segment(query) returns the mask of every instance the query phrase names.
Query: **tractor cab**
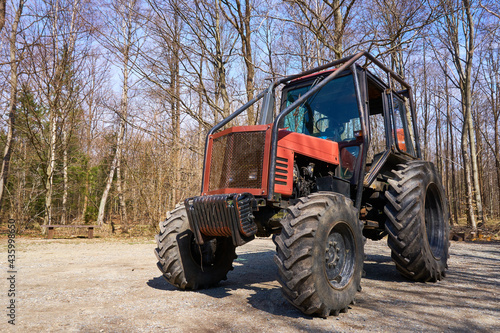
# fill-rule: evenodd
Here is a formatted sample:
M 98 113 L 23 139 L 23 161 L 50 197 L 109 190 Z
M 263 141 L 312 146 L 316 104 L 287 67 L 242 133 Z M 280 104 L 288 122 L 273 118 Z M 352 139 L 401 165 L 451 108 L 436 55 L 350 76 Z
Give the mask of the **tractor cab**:
M 280 129 L 336 142 L 338 146 L 340 171 L 336 173 L 340 178 L 350 180 L 352 185 L 356 185 L 358 180 L 354 175 L 365 172 L 364 186 L 370 186 L 381 172 L 390 172 L 385 166 L 386 162 L 403 162 L 420 157 L 416 140 L 416 131 L 413 127 L 413 113 L 407 89 L 396 92 L 391 86 L 395 83 L 382 81 L 365 68 L 354 66 L 349 70 L 345 70 L 319 90 L 302 101 L 291 111 L 284 111 L 336 70 L 328 70 L 295 79 L 286 84 L 282 91 L 280 110 L 287 112 L 280 124 Z M 365 163 L 361 164 L 363 145 L 367 147 Z M 361 129 L 364 118 L 365 130 Z M 364 170 L 357 170 L 358 166 Z
M 352 74 L 348 70 L 346 73 L 331 81 L 285 116 L 280 127 L 285 130 L 336 142 L 338 146 L 338 155 L 334 157 L 339 160 L 339 170 L 334 174 L 341 179 L 351 180 L 353 176 L 362 143 L 361 121 L 358 106 L 355 87 Z M 333 71 L 325 71 L 312 76 L 308 76 L 293 81 L 283 89 L 281 103 L 281 110 L 285 109 L 306 93 Z

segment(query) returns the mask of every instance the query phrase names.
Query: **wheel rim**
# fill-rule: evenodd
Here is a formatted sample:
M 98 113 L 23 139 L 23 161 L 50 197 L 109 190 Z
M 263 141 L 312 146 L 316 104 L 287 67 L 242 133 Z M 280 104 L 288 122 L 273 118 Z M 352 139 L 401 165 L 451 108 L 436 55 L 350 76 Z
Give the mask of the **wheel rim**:
M 433 256 L 437 259 L 441 257 L 444 244 L 444 234 L 445 232 L 443 228 L 444 222 L 443 209 L 437 185 L 432 183 L 427 188 L 425 200 L 425 225 L 428 242 Z
M 331 230 L 327 238 L 325 249 L 325 271 L 327 279 L 332 287 L 336 289 L 342 289 L 349 283 L 354 273 L 356 249 L 353 233 L 350 227 L 344 222 L 338 222 Z

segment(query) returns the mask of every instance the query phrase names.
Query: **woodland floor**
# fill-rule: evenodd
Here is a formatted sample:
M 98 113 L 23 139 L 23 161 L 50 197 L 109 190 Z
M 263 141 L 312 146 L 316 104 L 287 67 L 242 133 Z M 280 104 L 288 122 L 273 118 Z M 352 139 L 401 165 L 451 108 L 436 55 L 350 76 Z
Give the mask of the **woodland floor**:
M 451 236 L 454 237 L 455 235 L 455 240 L 483 241 L 500 241 L 500 221 L 496 220 L 489 221 L 486 225 L 479 224 L 477 231 L 475 235 L 471 233 L 471 228 L 466 226 L 466 222 L 467 221 L 463 220 L 458 222 L 460 223 L 451 227 Z
M 414 332 L 445 331 L 461 332 L 500 332 L 500 241 L 451 242 L 448 275 L 443 281 L 436 283 L 415 283 L 402 278 L 395 268 L 384 240 L 377 242 L 368 241 L 366 247 L 365 276 L 362 281 L 363 291 L 357 294 L 357 302 L 344 314 L 326 319 L 316 318 L 304 315 L 283 299 L 276 277 L 276 269 L 273 261 L 274 247 L 271 239 L 257 239 L 237 249 L 239 256 L 234 264 L 235 268 L 217 288 L 193 292 L 176 290 L 164 280 L 156 266 L 156 260 L 153 250 L 156 244 L 148 238 L 98 238 L 61 237 L 50 241 L 39 238 L 17 237 L 16 242 L 16 331 L 51 332 L 255 332 Z M 6 237 L 0 238 L 2 276 L 0 286 L 0 303 L 4 310 L 7 303 L 7 254 Z M 3 310 L 1 330 L 12 329 Z

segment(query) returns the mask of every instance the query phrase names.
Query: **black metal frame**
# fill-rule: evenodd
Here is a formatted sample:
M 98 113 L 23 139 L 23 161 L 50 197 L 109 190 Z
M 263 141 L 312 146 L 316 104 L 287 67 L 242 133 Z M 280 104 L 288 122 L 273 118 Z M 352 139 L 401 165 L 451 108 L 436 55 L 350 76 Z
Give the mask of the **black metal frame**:
M 212 233 L 207 235 L 209 239 L 219 234 L 221 228 L 226 228 L 226 237 L 231 236 L 235 246 L 240 246 L 254 239 L 254 236 L 257 232 L 257 226 L 253 220 L 252 209 L 254 202 L 254 196 L 248 193 L 237 193 L 235 194 L 224 194 L 209 196 L 204 196 L 189 198 L 185 199 L 184 203 L 190 226 L 195 238 L 197 244 L 203 245 L 205 240 L 201 230 L 204 229 Z
M 363 165 L 366 165 L 366 156 L 370 141 L 370 137 L 368 121 L 369 116 L 367 107 L 360 90 L 360 82 L 358 76 L 360 72 L 357 68 L 356 62 L 363 57 L 384 71 L 387 75 L 389 89 L 389 93 L 392 94 L 392 80 L 399 82 L 406 90 L 410 103 L 410 108 L 415 142 L 416 156 L 421 159 L 421 153 L 417 128 L 416 127 L 416 118 L 413 99 L 410 85 L 405 82 L 398 74 L 388 68 L 373 56 L 365 51 L 360 51 L 354 55 L 337 60 L 301 73 L 284 77 L 273 82 L 269 88 L 258 94 L 255 98 L 248 102 L 211 129 L 207 134 L 205 146 L 205 155 L 207 157 L 209 137 L 266 95 L 265 103 L 262 107 L 266 109 L 262 111 L 269 115 L 270 109 L 274 108 L 274 104 L 269 101 L 274 95 L 275 88 L 281 84 L 290 82 L 295 79 L 340 65 L 342 65 L 327 76 L 320 82 L 277 115 L 273 122 L 271 138 L 271 145 L 268 184 L 268 200 L 274 200 L 275 171 L 279 125 L 285 116 L 321 89 L 328 83 L 347 70 L 352 72 L 355 86 L 361 123 L 363 134 L 363 147 L 358 177 L 356 199 L 355 205 L 359 208 L 361 201 L 365 171 Z M 386 142 L 388 151 L 395 147 L 400 153 L 406 154 L 397 148 L 390 131 L 393 126 L 394 120 L 390 114 L 386 99 L 384 97 L 384 116 L 386 123 Z M 206 181 L 205 177 L 206 160 L 204 160 L 202 186 L 202 193 Z M 269 116 L 260 118 L 269 118 Z

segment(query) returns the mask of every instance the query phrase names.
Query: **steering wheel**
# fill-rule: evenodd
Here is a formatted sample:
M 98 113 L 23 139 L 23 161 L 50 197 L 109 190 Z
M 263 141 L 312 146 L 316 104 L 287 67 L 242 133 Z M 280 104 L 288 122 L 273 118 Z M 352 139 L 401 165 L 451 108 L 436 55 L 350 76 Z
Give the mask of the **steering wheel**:
M 317 131 L 327 136 L 328 137 L 334 137 L 335 139 L 336 140 L 340 140 L 340 136 L 344 131 L 345 129 L 343 125 L 335 120 L 331 118 L 325 116 L 320 118 L 315 122 L 314 126 Z M 318 125 L 325 120 L 329 120 L 328 128 L 324 131 L 321 131 Z

